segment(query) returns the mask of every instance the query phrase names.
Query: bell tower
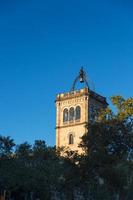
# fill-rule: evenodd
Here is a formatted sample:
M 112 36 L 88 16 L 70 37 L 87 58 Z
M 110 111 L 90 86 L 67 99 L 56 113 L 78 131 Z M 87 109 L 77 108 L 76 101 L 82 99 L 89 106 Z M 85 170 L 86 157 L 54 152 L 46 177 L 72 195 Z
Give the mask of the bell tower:
M 94 91 L 90 90 L 85 71 L 84 71 L 82 67 L 78 75 L 74 81 L 71 91 L 64 93 L 58 94 L 56 98 L 56 147 L 70 147 L 68 148 L 72 150 L 76 150 L 80 153 L 82 153 L 82 149 L 78 147 L 78 146 L 81 141 L 81 137 L 86 133 L 87 129 L 86 130 L 86 125 L 89 121 L 89 120 L 93 122 L 96 118 L 96 111 L 98 114 L 98 110 L 102 108 L 107 106 L 106 98 L 101 96 L 94 92 Z M 80 83 L 85 83 L 85 87 L 79 90 L 75 90 L 75 86 L 78 81 L 80 81 Z

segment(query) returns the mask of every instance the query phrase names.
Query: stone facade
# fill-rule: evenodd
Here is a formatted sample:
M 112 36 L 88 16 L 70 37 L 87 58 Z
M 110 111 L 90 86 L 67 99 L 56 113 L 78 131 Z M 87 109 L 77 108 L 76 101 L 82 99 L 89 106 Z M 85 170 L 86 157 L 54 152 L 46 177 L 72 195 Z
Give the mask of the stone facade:
M 86 130 L 86 125 L 89 121 L 90 120 L 94 120 L 94 107 L 97 111 L 102 107 L 108 106 L 107 105 L 106 98 L 103 97 L 91 91 L 87 88 L 82 88 L 84 89 L 77 90 L 70 92 L 66 93 L 58 94 L 56 100 L 56 147 L 67 147 L 71 149 L 72 150 L 76 150 L 80 153 L 82 153 L 82 149 L 78 147 L 79 144 L 81 140 L 81 137 L 86 133 L 87 129 Z M 75 115 L 71 117 L 71 113 Z M 77 113 L 78 116 L 76 116 L 76 111 Z M 71 108 L 72 108 L 72 112 L 71 112 Z M 79 110 L 80 107 L 80 112 Z

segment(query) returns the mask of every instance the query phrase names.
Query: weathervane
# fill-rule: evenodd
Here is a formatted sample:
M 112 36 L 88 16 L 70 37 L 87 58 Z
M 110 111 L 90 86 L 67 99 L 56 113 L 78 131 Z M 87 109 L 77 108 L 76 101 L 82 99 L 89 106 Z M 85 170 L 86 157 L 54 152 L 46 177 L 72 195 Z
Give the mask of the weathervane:
M 80 81 L 80 83 L 85 83 L 88 88 L 89 88 L 89 84 L 88 83 L 86 74 L 82 66 L 79 73 L 79 74 L 74 81 L 72 87 L 71 91 L 74 91 L 75 90 L 75 86 L 78 81 Z

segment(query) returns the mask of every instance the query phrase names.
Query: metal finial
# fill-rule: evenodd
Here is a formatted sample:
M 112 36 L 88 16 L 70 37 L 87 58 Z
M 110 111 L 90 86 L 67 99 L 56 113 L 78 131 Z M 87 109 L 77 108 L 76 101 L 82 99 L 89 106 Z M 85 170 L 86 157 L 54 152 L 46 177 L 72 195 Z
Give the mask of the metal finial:
M 74 81 L 74 83 L 73 83 L 71 91 L 74 91 L 75 90 L 75 86 L 79 79 L 80 83 L 85 83 L 88 88 L 89 88 L 89 86 L 87 80 L 86 74 L 82 66 L 79 73 L 79 74 Z
M 82 84 L 84 81 L 85 73 L 83 69 L 83 67 L 81 67 L 79 74 L 79 79 Z

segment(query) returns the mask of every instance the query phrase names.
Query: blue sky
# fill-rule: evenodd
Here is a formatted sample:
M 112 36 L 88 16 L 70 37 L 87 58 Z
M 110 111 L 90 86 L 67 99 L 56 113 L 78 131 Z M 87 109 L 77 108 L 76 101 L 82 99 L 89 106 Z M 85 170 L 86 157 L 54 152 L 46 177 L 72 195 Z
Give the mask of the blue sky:
M 86 0 L 51 0 L 47 1 L 43 0 L 25 0 L 21 1 L 13 0 L 7 0 L 5 1 L 0 1 L 0 134 L 5 135 L 9 135 L 15 139 L 16 143 L 21 143 L 25 141 L 32 143 L 36 139 L 44 139 L 48 145 L 55 145 L 55 106 L 54 101 L 57 93 L 69 91 L 72 85 L 73 81 L 79 70 L 83 65 L 88 75 L 94 81 L 97 92 L 108 97 L 119 94 L 126 98 L 133 95 L 133 11 L 133 4 L 131 0 L 92 0 L 94 1 Z

